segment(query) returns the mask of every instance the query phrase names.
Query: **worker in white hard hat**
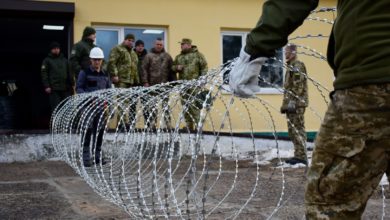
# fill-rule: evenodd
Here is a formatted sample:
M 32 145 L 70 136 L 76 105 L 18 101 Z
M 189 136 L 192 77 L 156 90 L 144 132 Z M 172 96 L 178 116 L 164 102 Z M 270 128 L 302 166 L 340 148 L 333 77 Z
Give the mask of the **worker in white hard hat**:
M 101 154 L 102 139 L 103 137 L 105 123 L 98 120 L 105 120 L 105 117 L 101 117 L 106 107 L 107 107 L 105 101 L 101 101 L 93 99 L 85 105 L 87 109 L 83 114 L 87 114 L 87 119 L 88 127 L 82 136 L 83 158 L 84 166 L 89 167 L 93 165 L 104 165 L 106 162 Z M 88 69 L 80 71 L 76 86 L 77 93 L 82 93 L 93 92 L 98 90 L 111 88 L 111 81 L 109 75 L 102 69 L 102 65 L 104 57 L 103 51 L 99 48 L 95 46 L 90 52 L 91 65 Z M 90 146 L 91 137 L 93 142 Z M 92 157 L 90 156 L 92 151 Z

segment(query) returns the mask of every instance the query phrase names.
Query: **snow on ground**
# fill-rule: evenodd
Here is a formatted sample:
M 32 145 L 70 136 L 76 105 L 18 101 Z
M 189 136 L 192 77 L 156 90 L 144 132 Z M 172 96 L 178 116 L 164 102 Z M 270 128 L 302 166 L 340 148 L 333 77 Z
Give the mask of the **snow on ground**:
M 387 177 L 385 173 L 382 177 L 381 182 L 380 180 L 380 185 L 385 186 L 385 185 L 389 185 L 389 182 Z
M 152 143 L 165 142 L 171 137 L 174 142 L 179 143 L 180 151 L 183 155 L 191 155 L 198 146 L 199 148 L 198 154 L 212 154 L 226 158 L 226 159 L 243 160 L 253 159 L 254 163 L 263 164 L 267 164 L 272 160 L 276 158 L 288 158 L 293 156 L 293 145 L 291 141 L 263 139 L 256 138 L 256 139 L 241 137 L 205 135 L 198 136 L 195 134 L 176 134 L 170 136 L 166 133 L 161 133 L 158 137 L 154 134 L 147 138 L 143 137 L 141 133 L 131 134 L 120 134 L 106 133 L 103 145 L 103 149 L 115 149 L 119 152 L 124 153 L 130 153 L 134 150 L 134 146 L 144 141 L 151 141 Z M 52 136 L 48 134 L 43 135 L 15 135 L 8 137 L 3 137 L 3 147 L 0 152 L 0 161 L 5 162 L 42 160 L 60 156 L 53 154 L 54 150 L 52 144 Z M 56 142 L 58 149 L 62 152 L 82 149 L 77 147 L 81 145 L 81 136 L 76 134 L 66 135 L 55 134 L 55 141 L 61 141 L 61 144 Z M 313 143 L 307 143 L 308 147 L 313 148 Z M 311 151 L 308 150 L 309 158 L 311 158 Z

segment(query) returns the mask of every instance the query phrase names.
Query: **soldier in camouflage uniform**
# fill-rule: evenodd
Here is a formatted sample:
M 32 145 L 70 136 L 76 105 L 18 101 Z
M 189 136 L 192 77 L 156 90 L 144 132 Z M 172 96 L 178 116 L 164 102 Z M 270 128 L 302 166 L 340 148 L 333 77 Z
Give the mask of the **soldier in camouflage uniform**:
M 361 219 L 368 200 L 377 187 L 384 173 L 390 174 L 390 122 L 390 28 L 386 28 L 390 23 L 389 9 L 390 1 L 379 0 L 375 1 L 350 0 L 337 2 L 337 17 L 329 39 L 328 48 L 328 61 L 334 72 L 334 90 L 330 95 L 331 101 L 316 139 L 311 165 L 307 174 L 307 185 L 305 195 L 306 219 Z M 241 93 L 243 87 L 248 88 L 251 78 L 247 76 L 258 74 L 258 69 L 263 62 L 261 58 L 273 56 L 276 49 L 287 43 L 288 35 L 292 33 L 318 5 L 318 0 L 305 0 L 287 1 L 269 0 L 264 3 L 262 16 L 256 27 L 248 34 L 247 42 L 236 68 L 231 71 L 231 79 L 237 79 L 235 84 L 231 84 L 234 93 Z M 249 81 L 239 81 L 246 78 Z
M 82 40 L 76 43 L 73 47 L 71 51 L 70 60 L 70 72 L 74 79 L 74 82 L 78 77 L 78 75 L 81 70 L 85 70 L 88 69 L 91 64 L 89 56 L 91 49 L 95 47 L 94 42 L 96 38 L 96 30 L 92 27 L 86 26 L 83 32 Z
M 176 74 L 172 70 L 173 58 L 164 50 L 164 41 L 160 38 L 155 40 L 154 46 L 147 55 L 146 55 L 142 64 L 142 69 L 143 69 L 141 77 L 142 84 L 146 87 L 152 86 L 158 84 L 165 83 L 176 80 Z M 147 127 L 155 127 L 156 123 L 157 115 L 157 109 L 155 108 L 148 108 L 144 110 L 144 116 Z M 149 92 L 142 101 L 145 106 L 149 105 L 151 107 L 150 102 L 154 100 L 153 97 L 165 92 L 170 88 L 163 87 L 165 88 L 160 87 L 161 89 Z M 162 106 L 168 107 L 164 113 L 164 119 L 166 128 L 171 129 L 170 123 L 171 119 L 170 118 L 168 103 L 169 99 L 169 94 L 162 99 Z
M 306 139 L 307 139 L 304 122 L 304 115 L 305 109 L 308 105 L 308 96 L 307 81 L 306 68 L 303 62 L 299 61 L 296 54 L 297 52 L 296 45 L 290 45 L 285 47 L 285 56 L 288 67 L 285 77 L 284 90 L 285 88 L 283 101 L 281 109 L 281 113 L 286 114 L 288 121 L 288 133 L 294 145 L 294 157 L 286 160 L 285 162 L 292 165 L 299 163 L 307 164 L 306 147 Z
M 135 38 L 133 34 L 127 34 L 122 44 L 118 45 L 112 49 L 109 56 L 108 67 L 108 71 L 110 75 L 115 86 L 119 88 L 129 88 L 137 86 L 140 82 L 137 66 L 138 64 L 138 58 L 137 54 L 133 50 L 133 44 Z M 134 122 L 136 110 L 137 100 L 136 102 L 137 97 L 130 97 L 129 105 L 129 112 L 128 119 L 124 119 L 128 127 L 130 123 Z M 122 109 L 127 108 L 127 106 L 123 106 Z
M 175 59 L 172 68 L 173 71 L 178 74 L 180 80 L 189 80 L 198 79 L 202 75 L 206 74 L 208 70 L 207 62 L 203 54 L 198 51 L 197 47 L 192 45 L 192 40 L 187 38 L 183 38 L 181 42 L 181 53 L 175 57 Z M 182 96 L 182 105 L 187 104 L 188 108 L 184 115 L 186 122 L 187 126 L 190 130 L 194 130 L 195 126 L 198 122 L 200 117 L 199 100 L 194 100 L 193 96 L 194 96 L 200 93 L 199 89 L 188 89 Z

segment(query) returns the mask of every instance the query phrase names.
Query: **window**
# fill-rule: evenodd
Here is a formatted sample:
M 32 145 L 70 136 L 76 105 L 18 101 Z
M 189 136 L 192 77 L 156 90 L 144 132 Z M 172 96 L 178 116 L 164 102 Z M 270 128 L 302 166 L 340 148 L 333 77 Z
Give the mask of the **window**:
M 105 60 L 107 61 L 109 56 L 110 50 L 120 42 L 119 38 L 120 34 L 119 35 L 120 29 L 100 28 L 96 30 L 96 43 L 103 51 L 105 55 Z
M 161 29 L 155 29 L 135 28 L 125 28 L 124 31 L 124 36 L 130 33 L 135 35 L 135 39 L 137 40 L 139 39 L 143 40 L 145 44 L 145 48 L 148 51 L 152 48 L 154 47 L 154 40 L 155 42 L 156 38 L 160 38 L 164 40 L 165 43 L 165 30 Z
M 112 48 L 121 43 L 124 39 L 126 35 L 130 33 L 135 35 L 135 40 L 139 39 L 144 41 L 145 45 L 145 49 L 149 51 L 154 45 L 155 38 L 159 38 L 163 39 L 166 45 L 166 30 L 162 28 L 153 28 L 131 27 L 112 27 L 96 26 L 96 44 L 103 49 L 105 55 L 105 59 L 108 60 L 109 54 Z
M 281 92 L 274 87 L 283 87 L 283 76 L 284 76 L 282 63 L 278 60 L 283 60 L 284 57 L 282 48 L 277 50 L 275 57 L 277 60 L 270 58 L 262 68 L 260 72 L 260 76 L 259 85 L 262 88 L 260 93 L 264 93 L 277 94 Z M 238 57 L 241 49 L 245 44 L 247 32 L 235 32 L 225 31 L 221 33 L 222 43 L 222 63 L 226 63 L 228 61 Z M 223 77 L 224 82 L 228 84 L 228 78 L 226 73 Z
M 276 52 L 275 57 L 277 59 L 268 59 L 268 61 L 266 61 L 266 65 L 263 65 L 260 74 L 260 78 L 259 83 L 260 87 L 265 88 L 270 87 L 268 88 L 282 87 L 283 85 L 283 76 L 284 76 L 283 72 L 283 68 L 282 63 L 278 60 L 283 60 L 283 50 L 279 48 Z

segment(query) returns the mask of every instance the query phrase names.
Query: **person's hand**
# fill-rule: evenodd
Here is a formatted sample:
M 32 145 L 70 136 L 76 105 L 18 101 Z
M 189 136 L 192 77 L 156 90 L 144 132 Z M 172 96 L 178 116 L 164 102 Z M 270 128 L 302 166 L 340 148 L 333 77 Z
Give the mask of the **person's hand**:
M 287 106 L 286 105 L 282 105 L 281 109 L 280 107 L 280 112 L 283 114 L 287 113 Z
M 288 113 L 295 113 L 297 112 L 296 103 L 294 100 L 290 100 L 288 103 L 286 111 Z
M 260 71 L 262 66 L 268 58 L 266 57 L 259 57 L 250 61 L 250 55 L 245 52 L 243 47 L 242 48 L 238 60 L 234 64 L 229 76 L 229 84 L 232 90 L 234 95 L 245 98 L 253 96 L 255 93 L 260 91 L 260 87 L 258 85 Z
M 113 76 L 112 79 L 113 84 L 114 83 L 118 83 L 119 81 L 119 77 L 117 76 Z
M 71 95 L 77 94 L 76 93 L 76 87 L 74 86 L 72 86 L 70 91 Z
M 51 92 L 51 88 L 50 87 L 46 87 L 48 88 L 45 88 L 45 92 L 48 94 L 52 93 Z

